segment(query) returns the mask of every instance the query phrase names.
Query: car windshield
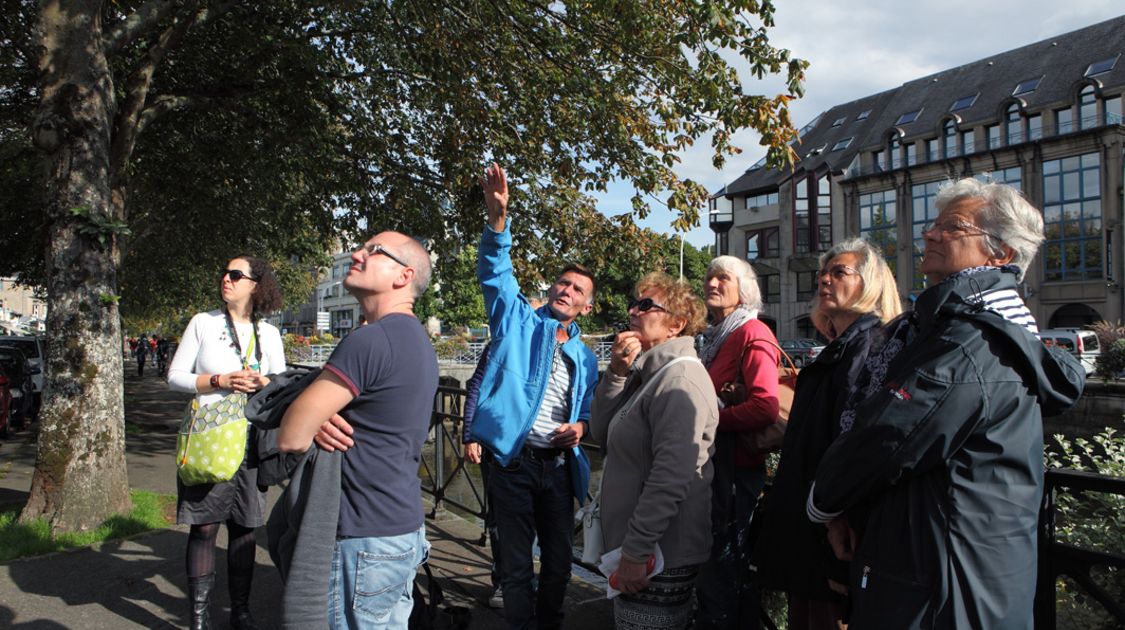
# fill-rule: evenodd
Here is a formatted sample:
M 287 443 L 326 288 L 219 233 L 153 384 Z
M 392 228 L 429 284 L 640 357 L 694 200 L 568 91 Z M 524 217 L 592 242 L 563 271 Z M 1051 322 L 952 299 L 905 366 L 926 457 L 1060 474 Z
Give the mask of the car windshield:
M 28 339 L 7 338 L 5 339 L 0 339 L 0 345 L 17 348 L 29 359 L 39 358 L 39 345 L 36 341 Z

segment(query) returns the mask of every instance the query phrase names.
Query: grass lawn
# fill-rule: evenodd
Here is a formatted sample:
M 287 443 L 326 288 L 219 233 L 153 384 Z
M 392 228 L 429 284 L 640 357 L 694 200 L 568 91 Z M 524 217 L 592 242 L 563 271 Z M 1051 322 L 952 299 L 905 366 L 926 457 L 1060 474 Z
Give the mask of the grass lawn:
M 91 545 L 109 540 L 124 538 L 148 531 L 166 528 L 174 522 L 175 496 L 135 490 L 130 492 L 133 508 L 129 513 L 112 517 L 95 530 L 79 533 L 66 533 L 53 537 L 45 520 L 38 520 L 30 524 L 20 524 L 18 518 L 22 506 L 14 505 L 0 509 L 0 562 Z

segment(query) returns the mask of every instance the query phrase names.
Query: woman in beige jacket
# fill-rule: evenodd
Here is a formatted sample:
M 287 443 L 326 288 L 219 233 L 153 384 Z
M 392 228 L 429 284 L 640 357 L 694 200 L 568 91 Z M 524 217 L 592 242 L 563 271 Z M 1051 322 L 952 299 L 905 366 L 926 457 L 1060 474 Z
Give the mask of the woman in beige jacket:
M 595 393 L 590 422 L 595 440 L 606 448 L 601 493 L 601 512 L 605 549 L 622 548 L 616 584 L 622 594 L 614 600 L 616 628 L 684 628 L 690 620 L 693 589 L 699 565 L 708 558 L 711 544 L 710 514 L 712 469 L 709 460 L 718 420 L 718 406 L 711 379 L 694 352 L 693 335 L 704 326 L 704 305 L 687 284 L 656 272 L 641 279 L 629 307 L 629 330 L 619 334 L 613 346 L 610 364 Z M 664 571 L 649 578 L 645 567 L 658 545 L 664 557 Z M 681 356 L 688 359 L 667 365 Z

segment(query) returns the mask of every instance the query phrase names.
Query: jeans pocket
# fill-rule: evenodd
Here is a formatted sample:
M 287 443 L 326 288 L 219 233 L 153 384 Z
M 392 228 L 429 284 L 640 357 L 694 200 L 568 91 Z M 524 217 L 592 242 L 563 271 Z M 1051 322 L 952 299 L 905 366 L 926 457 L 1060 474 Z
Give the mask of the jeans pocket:
M 364 617 L 376 622 L 386 621 L 399 600 L 409 594 L 412 580 L 416 571 L 415 562 L 416 549 L 411 548 L 403 552 L 392 554 L 376 554 L 362 551 L 358 553 L 356 569 L 356 584 L 353 605 L 357 617 Z

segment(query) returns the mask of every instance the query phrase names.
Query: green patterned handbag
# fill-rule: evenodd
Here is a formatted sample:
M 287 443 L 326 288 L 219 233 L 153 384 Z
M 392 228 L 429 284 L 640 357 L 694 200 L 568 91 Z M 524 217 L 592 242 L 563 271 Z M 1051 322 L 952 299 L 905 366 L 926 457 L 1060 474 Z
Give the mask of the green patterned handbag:
M 189 404 L 179 431 L 177 442 L 177 462 L 178 476 L 184 485 L 193 485 L 222 482 L 231 480 L 243 461 L 247 445 L 248 422 L 245 417 L 246 393 L 232 393 L 215 402 L 200 407 L 197 398 Z

